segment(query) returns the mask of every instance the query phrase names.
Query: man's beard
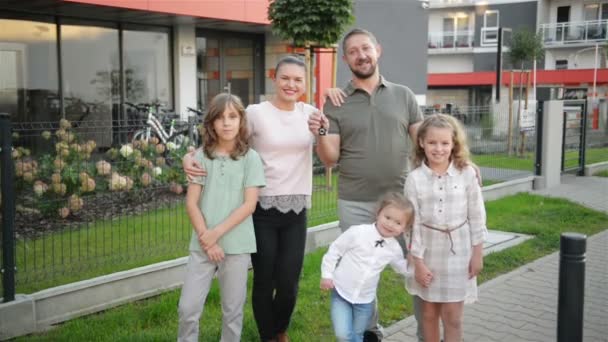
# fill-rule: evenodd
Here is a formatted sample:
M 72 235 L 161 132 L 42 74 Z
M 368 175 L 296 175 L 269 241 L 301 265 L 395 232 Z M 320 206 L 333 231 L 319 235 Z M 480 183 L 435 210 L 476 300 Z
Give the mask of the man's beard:
M 371 68 L 370 68 L 369 72 L 365 73 L 359 72 L 361 71 L 356 70 L 352 67 L 349 66 L 350 69 L 353 74 L 356 78 L 361 79 L 363 80 L 368 79 L 374 75 L 376 71 L 377 67 L 377 65 L 372 64 Z

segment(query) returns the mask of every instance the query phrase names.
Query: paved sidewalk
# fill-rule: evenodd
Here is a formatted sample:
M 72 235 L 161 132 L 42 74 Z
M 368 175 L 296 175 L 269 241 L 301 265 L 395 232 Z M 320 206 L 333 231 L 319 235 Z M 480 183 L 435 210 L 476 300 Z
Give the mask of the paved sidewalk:
M 559 254 L 556 252 L 489 281 L 480 286 L 479 303 L 465 306 L 464 321 L 464 341 L 556 341 Z M 584 340 L 591 342 L 608 342 L 608 230 L 588 238 L 587 253 L 584 319 Z M 555 197 L 562 197 L 595 209 L 608 213 L 608 178 L 564 176 L 562 180 L 562 185 L 534 193 Z M 385 329 L 388 342 L 400 342 L 415 341 L 415 319 L 411 316 Z

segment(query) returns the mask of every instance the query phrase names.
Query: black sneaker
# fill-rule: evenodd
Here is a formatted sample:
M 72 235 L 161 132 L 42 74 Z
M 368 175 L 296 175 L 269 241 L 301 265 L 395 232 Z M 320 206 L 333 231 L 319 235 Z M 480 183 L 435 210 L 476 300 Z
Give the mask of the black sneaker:
M 363 342 L 380 342 L 381 340 L 374 332 L 370 331 L 365 331 L 363 337 Z

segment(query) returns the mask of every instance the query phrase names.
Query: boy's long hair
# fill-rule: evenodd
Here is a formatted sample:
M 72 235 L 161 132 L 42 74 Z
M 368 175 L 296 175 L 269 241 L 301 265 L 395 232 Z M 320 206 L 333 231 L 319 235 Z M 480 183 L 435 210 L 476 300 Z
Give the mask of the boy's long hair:
M 385 208 L 388 206 L 392 206 L 396 208 L 405 212 L 407 217 L 406 227 L 406 231 L 410 230 L 413 225 L 415 216 L 415 212 L 413 204 L 402 194 L 397 192 L 388 192 L 381 197 L 378 202 L 378 206 L 376 214 L 377 216 Z
M 214 151 L 218 144 L 218 137 L 213 127 L 214 122 L 231 106 L 239 115 L 240 119 L 239 131 L 236 137 L 235 149 L 230 154 L 231 159 L 235 160 L 239 157 L 245 155 L 249 149 L 247 124 L 244 107 L 239 97 L 235 95 L 227 93 L 220 93 L 212 99 L 208 112 L 204 119 L 203 124 L 204 137 L 203 148 L 205 155 L 210 159 L 214 159 Z
M 421 147 L 421 143 L 425 138 L 430 127 L 439 128 L 448 128 L 452 130 L 453 149 L 450 158 L 457 169 L 462 169 L 470 164 L 470 155 L 465 131 L 458 120 L 451 116 L 443 114 L 434 114 L 425 118 L 425 119 L 418 129 L 417 136 L 417 141 L 414 148 L 413 163 L 415 167 L 419 167 L 426 159 L 425 150 Z

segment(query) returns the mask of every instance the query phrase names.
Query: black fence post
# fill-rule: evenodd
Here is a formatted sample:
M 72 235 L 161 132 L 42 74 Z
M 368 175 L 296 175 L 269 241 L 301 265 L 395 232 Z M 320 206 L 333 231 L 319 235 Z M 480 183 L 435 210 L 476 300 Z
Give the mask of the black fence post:
M 559 272 L 558 305 L 557 338 L 557 342 L 583 342 L 583 317 L 584 301 L 586 236 L 582 234 L 572 233 L 562 233 L 560 241 L 560 259 Z
M 540 176 L 542 172 L 542 154 L 543 142 L 542 144 L 543 138 L 543 119 L 544 105 L 544 101 L 537 101 L 536 122 L 536 140 L 535 163 L 535 175 Z
M 3 260 L 2 269 L 3 291 L 3 302 L 9 302 L 15 299 L 15 257 L 14 221 L 15 217 L 14 180 L 14 165 L 12 159 L 12 133 L 10 117 L 9 113 L 0 113 L 0 157 L 2 208 L 2 246 Z

